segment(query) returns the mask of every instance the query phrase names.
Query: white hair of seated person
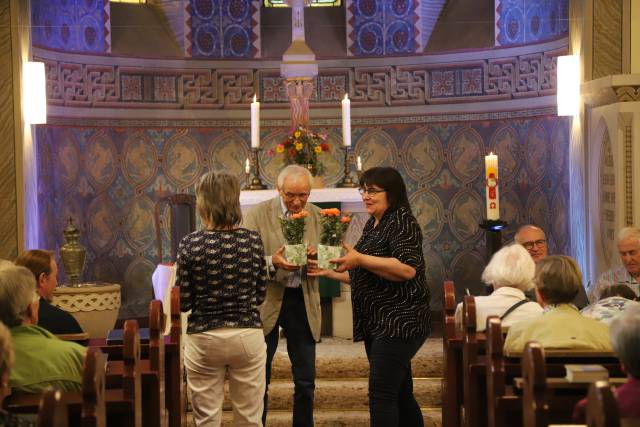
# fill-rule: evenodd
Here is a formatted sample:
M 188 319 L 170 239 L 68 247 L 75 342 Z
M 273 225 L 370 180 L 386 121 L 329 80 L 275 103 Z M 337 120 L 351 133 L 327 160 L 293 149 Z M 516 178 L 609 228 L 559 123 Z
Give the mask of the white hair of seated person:
M 16 265 L 12 262 L 4 259 L 0 259 L 0 270 L 2 270 L 6 268 L 15 266 Z
M 21 325 L 27 320 L 37 324 L 37 307 L 38 299 L 37 286 L 35 277 L 31 271 L 23 266 L 14 266 L 0 269 L 0 321 L 9 327 L 13 327 Z
M 633 227 L 624 227 L 618 232 L 617 241 L 618 242 L 620 242 L 624 240 L 630 240 L 635 239 L 638 244 L 640 245 L 640 229 Z
M 535 273 L 535 263 L 527 250 L 522 246 L 518 244 L 513 244 L 502 248 L 494 254 L 482 274 L 482 282 L 493 285 L 494 290 L 505 286 L 519 289 L 523 291 L 530 290 L 533 286 L 533 280 Z
M 626 372 L 633 378 L 640 379 L 640 304 L 632 304 L 623 312 L 614 318 L 610 324 L 610 337 L 613 350 L 623 365 Z

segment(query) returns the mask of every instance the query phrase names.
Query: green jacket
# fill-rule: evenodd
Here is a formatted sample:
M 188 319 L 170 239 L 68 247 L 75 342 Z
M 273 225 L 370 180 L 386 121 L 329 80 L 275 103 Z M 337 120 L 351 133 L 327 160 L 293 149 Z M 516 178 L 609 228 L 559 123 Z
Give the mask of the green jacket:
M 83 365 L 86 348 L 73 342 L 62 341 L 45 329 L 34 325 L 22 325 L 11 328 L 12 342 L 15 355 L 15 361 L 10 373 L 10 385 L 15 391 L 31 393 L 43 390 L 49 387 L 54 387 L 62 391 L 81 391 Z

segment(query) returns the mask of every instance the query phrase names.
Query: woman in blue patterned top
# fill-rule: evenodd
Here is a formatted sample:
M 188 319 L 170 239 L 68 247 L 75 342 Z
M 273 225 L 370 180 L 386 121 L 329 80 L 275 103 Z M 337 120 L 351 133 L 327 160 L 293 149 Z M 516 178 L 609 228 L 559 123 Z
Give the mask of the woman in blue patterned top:
M 177 265 L 177 284 L 180 288 L 181 311 L 189 311 L 185 356 L 188 384 L 192 394 L 194 420 L 197 426 L 217 426 L 221 425 L 225 374 L 228 374 L 235 425 L 262 426 L 263 399 L 265 388 L 266 347 L 258 307 L 265 299 L 265 272 L 263 244 L 258 233 L 239 227 L 242 217 L 239 199 L 240 192 L 238 180 L 229 174 L 210 172 L 201 178 L 196 187 L 196 206 L 205 228 L 185 236 L 179 245 Z
M 354 341 L 364 340 L 366 352 L 370 363 L 369 384 L 369 397 L 371 426 L 402 427 L 423 426 L 422 414 L 413 394 L 411 360 L 430 334 L 430 295 L 426 282 L 421 229 L 411 211 L 404 182 L 397 170 L 389 167 L 377 167 L 365 171 L 360 178 L 360 189 L 367 211 L 371 216 L 365 225 L 361 236 L 354 248 L 345 245 L 346 255 L 333 261 L 338 265 L 335 270 L 315 270 L 311 274 L 320 275 L 351 284 L 354 328 Z

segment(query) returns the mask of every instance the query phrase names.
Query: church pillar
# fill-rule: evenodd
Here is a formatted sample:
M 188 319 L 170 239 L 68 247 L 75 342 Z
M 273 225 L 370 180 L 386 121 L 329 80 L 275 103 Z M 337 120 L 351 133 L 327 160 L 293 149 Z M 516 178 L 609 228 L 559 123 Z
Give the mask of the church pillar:
M 22 157 L 20 151 L 22 136 L 20 89 L 21 62 L 19 53 L 24 40 L 23 33 L 29 28 L 20 26 L 28 17 L 28 2 L 15 0 L 0 3 L 0 133 L 1 137 L 0 150 L 0 203 L 0 258 L 11 259 L 15 258 L 23 244 L 21 231 L 23 220 L 19 207 L 21 203 L 21 173 L 22 169 L 20 165 Z

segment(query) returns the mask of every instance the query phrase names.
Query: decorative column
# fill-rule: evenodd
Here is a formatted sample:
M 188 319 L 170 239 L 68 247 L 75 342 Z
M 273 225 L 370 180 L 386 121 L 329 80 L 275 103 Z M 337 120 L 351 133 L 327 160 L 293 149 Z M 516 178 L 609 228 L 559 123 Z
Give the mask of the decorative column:
M 309 100 L 314 91 L 313 80 L 318 73 L 318 66 L 315 55 L 305 41 L 304 8 L 309 4 L 309 0 L 287 0 L 287 4 L 292 8 L 292 43 L 284 53 L 281 68 L 281 73 L 285 80 L 286 91 L 290 101 L 291 110 L 292 129 L 301 126 L 307 126 L 309 119 Z

